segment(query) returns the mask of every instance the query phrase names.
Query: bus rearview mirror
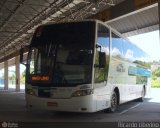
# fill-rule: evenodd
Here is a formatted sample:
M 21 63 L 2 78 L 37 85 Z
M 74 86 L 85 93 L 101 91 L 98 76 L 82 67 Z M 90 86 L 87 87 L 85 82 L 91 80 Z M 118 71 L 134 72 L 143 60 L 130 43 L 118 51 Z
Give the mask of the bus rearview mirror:
M 105 68 L 106 64 L 106 56 L 105 52 L 99 52 L 99 68 Z
M 24 48 L 21 48 L 19 52 L 20 56 L 20 63 L 24 65 L 26 65 L 24 62 Z

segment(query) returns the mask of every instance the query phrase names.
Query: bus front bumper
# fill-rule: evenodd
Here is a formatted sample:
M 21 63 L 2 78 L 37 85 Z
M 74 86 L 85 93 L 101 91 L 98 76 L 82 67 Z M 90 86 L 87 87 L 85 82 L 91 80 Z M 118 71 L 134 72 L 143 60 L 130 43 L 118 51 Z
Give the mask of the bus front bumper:
M 46 110 L 61 111 L 72 112 L 95 112 L 96 110 L 96 102 L 93 97 L 93 95 L 90 95 L 78 97 L 73 97 L 69 99 L 59 99 L 45 98 L 37 97 L 32 95 L 26 94 L 26 102 L 27 108 L 32 110 L 36 109 L 37 111 L 37 109 Z

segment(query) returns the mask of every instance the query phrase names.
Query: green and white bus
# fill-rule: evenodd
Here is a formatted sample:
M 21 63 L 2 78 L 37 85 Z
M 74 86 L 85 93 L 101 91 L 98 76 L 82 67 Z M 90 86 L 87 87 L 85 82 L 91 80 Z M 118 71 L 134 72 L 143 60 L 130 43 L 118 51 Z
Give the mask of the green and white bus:
M 135 45 L 124 38 L 117 32 L 102 22 L 95 20 L 86 20 L 82 21 L 59 23 L 42 25 L 37 28 L 30 43 L 29 48 L 26 65 L 26 76 L 25 91 L 27 108 L 32 109 L 38 109 L 59 111 L 80 112 L 94 112 L 102 110 L 108 110 L 112 112 L 116 110 L 118 105 L 135 99 L 143 100 L 146 91 L 146 87 L 148 79 L 151 75 L 151 71 L 149 70 L 148 55 Z M 21 54 L 20 58 L 22 64 L 23 62 L 23 50 L 21 50 Z

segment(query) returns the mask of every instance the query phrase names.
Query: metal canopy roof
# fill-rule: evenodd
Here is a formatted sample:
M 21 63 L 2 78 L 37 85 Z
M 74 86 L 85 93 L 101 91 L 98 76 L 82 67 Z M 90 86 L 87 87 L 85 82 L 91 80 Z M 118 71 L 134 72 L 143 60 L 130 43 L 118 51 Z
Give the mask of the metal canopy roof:
M 25 45 L 30 42 L 29 41 L 30 37 L 32 36 L 33 32 L 38 25 L 46 23 L 51 21 L 54 22 L 58 22 L 76 20 L 83 19 L 95 14 L 100 11 L 122 1 L 123 0 L 0 0 L 0 59 L 8 55 L 21 48 L 21 46 Z
M 126 37 L 131 36 L 148 32 L 158 30 L 159 28 L 159 23 L 158 8 L 158 4 L 154 4 L 152 5 L 147 7 L 134 12 L 132 12 L 121 17 L 116 18 L 107 22 L 106 23 L 110 25 L 112 27 L 116 29 L 120 32 Z
M 61 22 L 68 21 L 85 19 L 91 17 L 99 12 L 116 5 L 126 0 L 0 0 L 0 60 L 19 50 L 23 46 L 29 44 L 30 39 L 35 29 L 38 25 L 43 24 L 49 22 Z M 132 31 L 132 35 L 135 34 L 134 32 L 141 28 L 146 27 L 157 25 L 158 20 L 158 13 L 157 6 L 153 7 L 148 10 L 142 11 L 126 17 L 121 17 L 110 22 L 107 23 L 120 32 L 125 34 L 126 36 L 131 35 L 129 32 Z M 150 30 L 145 29 L 145 32 L 150 31 Z M 145 18 L 142 18 L 142 14 L 143 16 Z

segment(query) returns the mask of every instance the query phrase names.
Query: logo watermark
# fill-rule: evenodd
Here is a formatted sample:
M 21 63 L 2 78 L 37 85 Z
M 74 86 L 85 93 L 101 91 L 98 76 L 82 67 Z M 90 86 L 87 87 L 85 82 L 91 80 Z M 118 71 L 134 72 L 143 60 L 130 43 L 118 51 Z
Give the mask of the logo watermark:
M 18 123 L 12 122 L 2 122 L 1 124 L 2 128 L 18 128 Z
M 118 122 L 118 128 L 160 128 L 160 123 L 156 122 Z

